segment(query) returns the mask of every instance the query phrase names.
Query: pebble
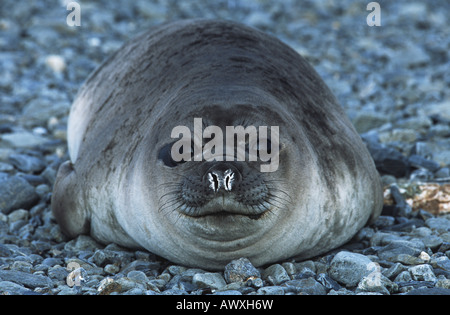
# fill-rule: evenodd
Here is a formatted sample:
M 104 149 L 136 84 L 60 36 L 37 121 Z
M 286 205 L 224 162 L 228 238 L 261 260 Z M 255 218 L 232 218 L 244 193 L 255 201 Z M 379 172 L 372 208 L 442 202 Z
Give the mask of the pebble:
M 413 266 L 408 269 L 411 275 L 413 280 L 422 281 L 436 281 L 436 277 L 431 266 L 427 264 L 423 264 L 421 265 Z
M 230 263 L 225 266 L 224 271 L 224 276 L 227 283 L 237 282 L 241 281 L 245 281 L 252 277 L 260 278 L 261 276 L 260 272 L 255 268 L 247 258 L 239 258 L 241 259 L 231 261 Z
M 38 173 L 45 169 L 46 165 L 43 160 L 40 159 L 36 157 L 27 155 L 25 154 L 11 154 L 9 157 L 10 163 L 16 167 L 19 170 L 23 172 L 32 173 Z
M 17 176 L 13 176 L 6 179 L 0 181 L 0 212 L 7 214 L 14 210 L 23 208 L 25 209 L 29 208 L 35 204 L 39 200 L 39 196 L 36 193 L 33 187 L 24 179 Z
M 266 268 L 262 274 L 262 278 L 267 281 L 272 285 L 279 285 L 289 280 L 290 280 L 290 278 L 288 274 L 284 268 L 279 264 L 274 264 L 267 268 Z
M 15 270 L 0 270 L 0 280 L 13 282 L 24 286 L 31 289 L 34 289 L 38 287 L 52 287 L 52 282 L 50 278 L 46 276 L 38 275 L 31 274 L 26 272 Z
M 209 288 L 217 290 L 220 289 L 226 285 L 225 279 L 224 279 L 222 274 L 220 273 L 198 273 L 193 276 L 192 283 L 200 288 Z
M 353 253 L 345 251 L 342 251 L 336 254 L 331 262 L 330 267 L 329 273 L 332 279 L 340 283 L 349 287 L 353 287 L 357 285 L 364 276 L 368 275 L 371 271 L 374 265 L 371 260 L 367 257 L 363 255 L 357 253 Z
M 450 108 L 447 92 L 450 81 L 447 52 L 450 38 L 439 36 L 449 28 L 445 11 L 446 0 L 414 3 L 405 0 L 382 4 L 386 24 L 405 20 L 392 32 L 385 28 L 374 37 L 374 28 L 363 27 L 355 16 L 360 13 L 350 0 L 344 0 L 339 6 L 321 1 L 304 3 L 304 10 L 289 1 L 270 4 L 266 1 L 219 1 L 201 5 L 196 1 L 141 1 L 113 3 L 106 7 L 97 2 L 89 5 L 90 14 L 83 14 L 83 33 L 60 23 L 61 11 L 48 0 L 33 3 L 32 17 L 28 8 L 13 0 L 1 0 L 9 15 L 0 20 L 0 45 L 10 49 L 0 52 L 0 232 L 0 294 L 91 295 L 164 295 L 183 294 L 260 295 L 327 294 L 332 295 L 395 294 L 450 295 L 450 214 L 413 210 L 407 199 L 416 192 L 402 190 L 407 182 L 436 182 L 444 185 L 450 182 Z M 174 264 L 143 250 L 136 251 L 111 244 L 100 244 L 91 237 L 83 235 L 71 240 L 67 239 L 56 224 L 50 208 L 50 200 L 58 166 L 67 159 L 67 118 L 71 103 L 82 83 L 101 62 L 141 29 L 181 17 L 216 17 L 247 22 L 279 37 L 306 56 L 333 91 L 359 132 L 393 198 L 393 204 L 384 206 L 382 216 L 374 223 L 365 227 L 350 241 L 342 247 L 306 261 L 291 259 L 257 268 L 246 258 L 234 259 L 221 271 L 213 272 Z M 67 275 L 78 270 L 83 278 L 79 286 L 68 287 Z M 423 11 L 434 19 L 423 19 Z

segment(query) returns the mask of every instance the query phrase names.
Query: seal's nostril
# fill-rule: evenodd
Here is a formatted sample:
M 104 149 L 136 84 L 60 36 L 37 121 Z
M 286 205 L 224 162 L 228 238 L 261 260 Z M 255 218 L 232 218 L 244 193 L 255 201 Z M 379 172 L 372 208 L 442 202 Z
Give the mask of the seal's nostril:
M 215 173 L 210 173 L 212 172 L 208 173 L 208 179 L 210 183 L 209 187 L 215 192 L 217 192 L 220 188 L 221 184 L 220 183 L 221 181 L 219 175 Z
M 229 169 L 224 172 L 224 187 L 226 191 L 231 191 L 232 187 L 235 177 L 235 173 L 230 169 Z

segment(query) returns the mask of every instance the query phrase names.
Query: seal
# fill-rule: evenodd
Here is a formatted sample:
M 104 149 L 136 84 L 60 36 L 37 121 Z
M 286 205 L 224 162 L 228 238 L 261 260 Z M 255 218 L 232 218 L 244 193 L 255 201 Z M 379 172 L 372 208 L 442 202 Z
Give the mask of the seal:
M 222 269 L 232 259 L 247 257 L 256 267 L 292 257 L 304 259 L 324 253 L 347 242 L 367 223 L 381 214 L 382 194 L 380 181 L 371 156 L 334 96 L 312 67 L 295 51 L 279 40 L 260 31 L 234 22 L 205 20 L 184 20 L 159 26 L 129 41 L 94 72 L 81 88 L 72 106 L 68 122 L 68 145 L 70 160 L 62 164 L 58 172 L 52 199 L 53 212 L 63 231 L 69 238 L 88 233 L 103 244 L 113 242 L 125 247 L 146 249 L 175 263 L 212 270 Z M 211 148 L 223 141 L 213 135 L 231 126 L 244 132 L 245 151 L 256 150 L 258 159 L 237 159 L 239 140 L 222 151 Z M 192 147 L 175 145 L 182 136 L 172 134 L 180 126 L 190 131 Z M 270 161 L 261 158 L 268 152 L 277 152 L 278 162 L 271 171 L 261 171 Z M 251 140 L 250 129 L 260 131 L 266 126 L 267 134 L 258 133 L 257 142 Z M 196 152 L 211 152 L 209 158 L 196 158 Z M 187 158 L 175 159 L 174 151 Z

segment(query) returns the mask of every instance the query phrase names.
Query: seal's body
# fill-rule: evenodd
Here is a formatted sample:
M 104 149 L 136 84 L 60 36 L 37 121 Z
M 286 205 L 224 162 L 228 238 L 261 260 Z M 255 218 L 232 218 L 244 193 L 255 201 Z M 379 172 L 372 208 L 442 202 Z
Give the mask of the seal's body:
M 70 237 L 89 233 L 99 241 L 130 247 L 141 247 L 177 263 L 209 269 L 220 269 L 232 259 L 247 257 L 257 266 L 291 257 L 308 258 L 325 252 L 345 243 L 365 224 L 379 215 L 382 205 L 382 196 L 379 178 L 370 155 L 333 95 L 310 65 L 294 51 L 278 40 L 261 32 L 239 24 L 223 21 L 189 20 L 164 25 L 139 36 L 125 45 L 92 74 L 81 89 L 71 109 L 68 126 L 68 141 L 70 160 L 61 166 L 56 180 L 52 202 L 53 212 L 63 231 Z M 272 172 L 261 172 L 262 161 L 246 161 L 227 159 L 179 161 L 173 160 L 171 148 L 175 140 L 171 136 L 175 126 L 186 126 L 192 130 L 194 118 L 201 118 L 203 126 L 215 126 L 224 129 L 228 126 L 279 126 L 279 137 L 274 144 L 279 151 L 277 169 Z M 208 143 L 207 136 L 202 142 L 205 147 Z

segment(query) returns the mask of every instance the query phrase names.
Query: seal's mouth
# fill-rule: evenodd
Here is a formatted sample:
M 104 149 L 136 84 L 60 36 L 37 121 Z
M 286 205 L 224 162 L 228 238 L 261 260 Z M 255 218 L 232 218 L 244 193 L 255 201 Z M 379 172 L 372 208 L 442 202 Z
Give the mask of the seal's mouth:
M 246 217 L 253 220 L 258 220 L 271 211 L 273 207 L 258 205 L 248 206 L 250 205 L 245 205 L 229 198 L 223 197 L 217 197 L 212 199 L 207 203 L 200 207 L 183 207 L 179 209 L 180 213 L 194 219 L 209 217 L 213 218 L 214 217 L 218 219 L 222 218 L 241 217 Z
M 219 219 L 222 218 L 226 218 L 236 216 L 234 217 L 241 216 L 248 217 L 248 218 L 253 220 L 257 220 L 263 217 L 267 211 L 262 213 L 256 214 L 244 214 L 240 212 L 236 212 L 228 211 L 221 209 L 221 210 L 211 213 L 202 214 L 198 215 L 191 215 L 185 214 L 185 215 L 195 219 L 209 217 L 215 217 Z

